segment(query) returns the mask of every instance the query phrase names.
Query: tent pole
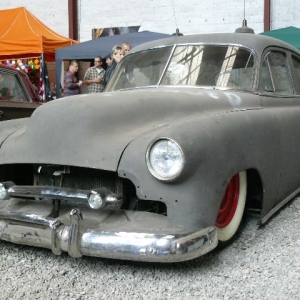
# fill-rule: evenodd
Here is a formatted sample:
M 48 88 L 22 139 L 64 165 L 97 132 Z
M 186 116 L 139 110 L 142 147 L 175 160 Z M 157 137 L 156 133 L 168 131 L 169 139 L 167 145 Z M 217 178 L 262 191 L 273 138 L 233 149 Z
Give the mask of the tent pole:
M 44 73 L 43 69 L 44 61 L 44 55 L 45 54 L 41 53 L 40 58 L 39 79 L 38 91 L 40 99 L 41 102 L 45 102 L 45 96 L 44 79 Z
M 56 70 L 56 99 L 60 98 L 63 95 L 60 95 L 61 90 L 61 86 L 63 89 L 63 85 L 64 69 L 64 63 L 62 59 L 56 59 L 56 64 L 55 62 Z

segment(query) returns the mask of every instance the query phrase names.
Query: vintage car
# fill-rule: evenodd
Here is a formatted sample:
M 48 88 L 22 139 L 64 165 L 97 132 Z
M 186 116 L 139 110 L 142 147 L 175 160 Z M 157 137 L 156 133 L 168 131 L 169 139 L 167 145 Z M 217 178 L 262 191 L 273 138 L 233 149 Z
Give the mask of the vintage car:
M 9 66 L 0 64 L 0 121 L 22 118 L 30 117 L 33 111 L 41 104 L 37 93 L 30 81 L 28 75 L 22 71 L 16 69 Z
M 260 35 L 235 33 L 231 34 L 210 34 L 173 37 L 144 44 L 135 48 L 125 57 L 117 68 L 104 93 L 74 96 L 50 102 L 35 110 L 30 118 L 8 121 L 0 123 L 0 239 L 16 243 L 49 248 L 55 255 L 67 251 L 72 257 L 89 256 L 145 261 L 174 262 L 197 258 L 218 246 L 228 244 L 238 233 L 245 209 L 252 209 L 259 212 L 259 224 L 263 224 L 280 208 L 300 191 L 300 52 L 291 46 L 278 40 Z

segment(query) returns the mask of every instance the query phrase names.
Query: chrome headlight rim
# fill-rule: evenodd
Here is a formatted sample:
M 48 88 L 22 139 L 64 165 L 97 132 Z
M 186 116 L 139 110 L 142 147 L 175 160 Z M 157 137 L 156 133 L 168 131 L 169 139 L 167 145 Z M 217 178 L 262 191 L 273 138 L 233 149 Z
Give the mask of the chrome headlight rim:
M 173 139 L 168 137 L 161 137 L 157 138 L 150 143 L 147 149 L 146 156 L 146 162 L 148 169 L 153 176 L 161 181 L 168 182 L 172 181 L 176 179 L 181 175 L 184 168 L 185 162 L 185 156 L 183 151 L 179 144 Z M 181 154 L 182 160 L 182 164 L 180 170 L 175 175 L 168 177 L 164 177 L 159 174 L 153 169 L 150 159 L 150 154 L 153 147 L 156 143 L 163 140 L 170 141 L 177 146 Z

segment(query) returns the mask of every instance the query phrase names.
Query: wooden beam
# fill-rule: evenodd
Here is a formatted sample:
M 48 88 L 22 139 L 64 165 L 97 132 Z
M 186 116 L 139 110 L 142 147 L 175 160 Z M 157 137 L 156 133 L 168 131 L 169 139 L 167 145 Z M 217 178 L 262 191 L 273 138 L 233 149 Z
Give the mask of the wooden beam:
M 76 40 L 78 40 L 78 4 L 77 0 L 68 0 L 68 6 L 69 24 L 69 38 Z
M 272 30 L 270 28 L 270 24 L 271 20 L 270 22 L 271 6 L 271 0 L 264 0 L 264 31 L 268 31 Z

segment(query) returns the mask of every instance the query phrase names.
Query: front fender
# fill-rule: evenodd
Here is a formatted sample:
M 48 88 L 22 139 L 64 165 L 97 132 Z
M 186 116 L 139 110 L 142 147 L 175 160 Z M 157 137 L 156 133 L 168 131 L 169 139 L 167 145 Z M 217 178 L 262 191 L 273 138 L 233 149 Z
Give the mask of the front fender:
M 202 227 L 214 225 L 222 197 L 232 176 L 240 171 L 254 168 L 261 174 L 264 185 L 265 196 L 268 206 L 272 206 L 277 196 L 275 188 L 278 184 L 280 179 L 280 151 L 274 151 L 275 146 L 280 144 L 280 139 L 276 134 L 276 124 L 270 123 L 269 129 L 264 129 L 268 117 L 260 110 L 250 110 L 212 115 L 184 121 L 172 126 L 166 126 L 161 128 L 133 141 L 125 150 L 121 159 L 118 171 L 119 176 L 130 179 L 135 185 L 138 197 L 144 200 L 154 200 L 166 202 L 168 216 L 174 224 L 179 224 L 192 230 Z M 173 139 L 182 147 L 186 160 L 185 168 L 180 177 L 173 182 L 162 182 L 152 176 L 146 165 L 146 154 L 148 146 L 159 137 L 168 137 Z

